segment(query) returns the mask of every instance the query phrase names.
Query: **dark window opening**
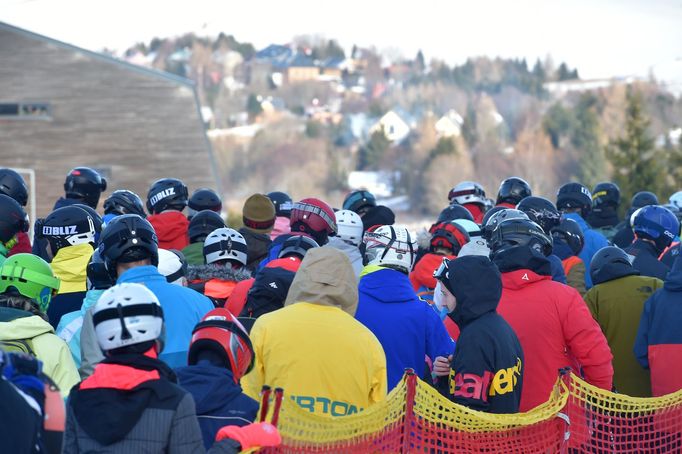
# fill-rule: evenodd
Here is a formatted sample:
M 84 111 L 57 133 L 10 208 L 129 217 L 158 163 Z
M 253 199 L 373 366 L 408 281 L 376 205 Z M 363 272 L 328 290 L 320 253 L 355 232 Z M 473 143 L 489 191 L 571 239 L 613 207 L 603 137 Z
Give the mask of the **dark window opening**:
M 0 103 L 0 119 L 34 119 L 47 120 L 51 119 L 51 108 L 49 103 L 39 102 L 24 102 L 22 103 Z

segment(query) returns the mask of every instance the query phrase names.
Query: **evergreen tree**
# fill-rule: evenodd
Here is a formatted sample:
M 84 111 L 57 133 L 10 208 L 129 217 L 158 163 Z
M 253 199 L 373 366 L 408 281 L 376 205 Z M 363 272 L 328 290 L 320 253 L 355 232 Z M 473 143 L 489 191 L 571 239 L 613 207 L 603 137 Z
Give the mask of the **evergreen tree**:
M 579 151 L 579 181 L 589 187 L 593 187 L 595 184 L 604 179 L 606 171 L 606 161 L 603 148 L 600 143 L 600 128 L 598 118 L 595 110 L 597 102 L 597 98 L 591 94 L 584 94 L 581 97 L 576 109 L 576 116 L 574 130 L 571 140 L 572 144 Z
M 423 54 L 422 50 L 420 49 L 417 54 L 415 58 L 415 68 L 418 72 L 422 73 L 425 69 L 426 68 L 424 55 Z
M 383 129 L 373 132 L 368 143 L 361 147 L 359 151 L 358 170 L 375 170 L 377 166 L 380 162 L 385 152 L 390 147 L 390 142 L 387 138 L 383 130 Z
M 639 94 L 628 90 L 627 97 L 625 134 L 611 143 L 607 149 L 607 155 L 614 169 L 614 180 L 620 187 L 623 200 L 630 200 L 635 192 L 646 190 L 658 193 L 663 188 L 665 177 L 660 153 L 654 148 L 654 140 L 648 133 L 649 121 L 644 112 L 643 101 Z

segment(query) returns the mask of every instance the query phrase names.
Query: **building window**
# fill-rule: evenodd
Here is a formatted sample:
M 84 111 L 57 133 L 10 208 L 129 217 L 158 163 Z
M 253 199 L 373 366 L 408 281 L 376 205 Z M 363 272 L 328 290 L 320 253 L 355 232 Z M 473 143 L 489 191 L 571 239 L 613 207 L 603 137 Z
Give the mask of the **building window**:
M 0 103 L 0 120 L 52 120 L 51 108 L 50 103 L 40 102 L 22 102 L 18 103 Z

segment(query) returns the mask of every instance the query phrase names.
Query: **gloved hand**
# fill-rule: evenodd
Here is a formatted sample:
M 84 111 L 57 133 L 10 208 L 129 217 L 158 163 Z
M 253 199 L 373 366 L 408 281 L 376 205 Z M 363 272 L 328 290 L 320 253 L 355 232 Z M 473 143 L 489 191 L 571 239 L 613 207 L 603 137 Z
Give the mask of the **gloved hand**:
M 240 445 L 242 450 L 245 450 L 257 447 L 273 447 L 281 444 L 281 437 L 276 427 L 269 423 L 265 422 L 260 422 L 241 427 L 237 426 L 225 426 L 218 431 L 216 437 L 216 442 L 228 438 L 237 441 Z

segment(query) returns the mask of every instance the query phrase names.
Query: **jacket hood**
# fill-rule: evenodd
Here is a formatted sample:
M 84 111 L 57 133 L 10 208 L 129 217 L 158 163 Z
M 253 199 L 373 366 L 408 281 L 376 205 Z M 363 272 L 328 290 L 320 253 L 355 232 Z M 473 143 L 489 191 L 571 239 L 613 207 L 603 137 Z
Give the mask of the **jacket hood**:
M 452 292 L 456 299 L 456 308 L 448 315 L 458 326 L 462 327 L 486 313 L 495 311 L 499 303 L 502 293 L 502 286 L 501 275 L 496 265 L 486 257 L 478 256 L 465 256 L 450 262 L 449 278 L 446 287 Z
M 551 276 L 551 265 L 548 259 L 542 254 L 527 246 L 516 246 L 492 255 L 493 261 L 502 273 L 523 269 L 530 270 L 537 274 L 547 276 Z
M 243 236 L 247 244 L 247 258 L 249 265 L 255 260 L 259 259 L 268 255 L 268 251 L 269 247 L 272 242 L 270 238 L 269 234 L 259 233 L 254 232 L 246 227 L 239 228 L 239 233 Z
M 593 227 L 596 228 L 611 226 L 615 226 L 619 224 L 620 220 L 617 213 L 615 207 L 608 206 L 601 208 L 593 208 L 590 213 L 588 217 L 589 224 Z
M 92 246 L 88 243 L 63 248 L 59 250 L 51 262 L 51 266 L 54 273 L 61 281 L 59 290 L 59 294 L 66 293 L 82 292 L 86 290 L 86 269 L 94 250 Z
M 299 302 L 305 302 L 327 306 L 338 307 L 354 317 L 357 308 L 358 296 L 357 281 L 348 257 L 343 252 L 328 246 L 322 246 L 308 251 L 293 281 L 285 302 L 285 306 Z
M 83 199 L 79 199 L 71 198 L 60 197 L 55 203 L 54 208 L 53 206 L 53 211 L 59 208 L 70 206 L 76 204 L 83 204 L 85 203 Z
M 678 255 L 674 262 L 671 270 L 670 270 L 664 283 L 664 288 L 669 291 L 678 292 L 682 292 L 682 259 L 680 259 L 680 255 Z
M 553 246 L 552 248 L 553 254 L 560 258 L 561 260 L 565 260 L 574 255 L 574 253 L 570 246 L 566 242 L 562 240 L 557 238 L 553 238 Z
M 230 266 L 224 266 L 213 264 L 206 265 L 190 265 L 187 270 L 187 278 L 190 282 L 195 280 L 204 281 L 215 279 L 226 281 L 240 282 L 251 278 L 251 272 L 244 268 L 238 269 L 234 269 Z
M 609 263 L 601 268 L 598 272 L 591 274 L 593 285 L 599 284 L 620 278 L 632 275 L 640 275 L 640 272 L 631 265 L 626 265 L 622 263 Z
M 410 276 L 410 280 L 415 284 L 417 288 L 424 286 L 430 289 L 435 288 L 437 282 L 433 275 L 433 274 L 441 264 L 444 258 L 453 259 L 453 255 L 446 256 L 430 253 L 426 253 L 415 266 Z
M 0 310 L 0 340 L 31 339 L 40 335 L 48 333 L 54 333 L 54 328 L 46 321 L 42 318 L 25 311 L 11 308 L 2 307 Z
M 152 225 L 159 239 L 163 239 L 163 242 L 173 242 L 187 237 L 188 233 L 189 221 L 180 211 L 170 210 L 161 213 L 148 216 L 147 219 Z M 189 243 L 187 238 L 186 244 Z
M 197 365 L 182 367 L 175 370 L 180 386 L 192 394 L 195 400 L 197 414 L 206 415 L 228 407 L 230 402 L 241 394 L 242 390 L 240 386 L 235 383 L 232 372 L 227 369 L 214 366 L 209 363 L 199 362 Z
M 418 232 L 416 240 L 417 242 L 418 248 L 423 250 L 428 251 L 430 247 L 430 243 L 433 235 L 423 228 L 422 230 Z
M 502 273 L 502 284 L 504 289 L 515 290 L 519 290 L 524 288 L 527 286 L 539 281 L 546 280 L 551 280 L 551 275 L 540 275 L 528 269 L 520 269 L 515 271 L 505 272 Z
M 81 313 L 84 316 L 88 309 L 96 304 L 99 298 L 106 290 L 100 290 L 94 289 L 87 291 L 81 307 Z
M 396 270 L 375 265 L 368 265 L 363 270 L 360 276 L 360 282 L 358 287 L 360 293 L 367 294 L 383 303 L 397 303 L 414 302 L 417 297 L 408 276 L 401 272 Z
M 287 234 L 291 232 L 290 223 L 290 219 L 282 216 L 276 217 L 274 226 L 272 232 L 270 233 L 270 237 L 273 241 L 277 237 L 283 234 Z

